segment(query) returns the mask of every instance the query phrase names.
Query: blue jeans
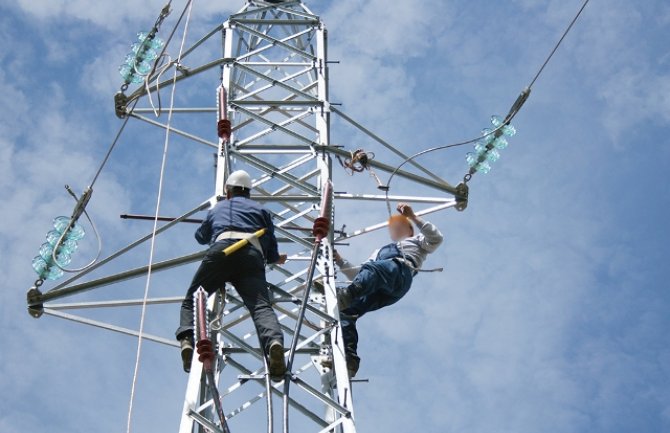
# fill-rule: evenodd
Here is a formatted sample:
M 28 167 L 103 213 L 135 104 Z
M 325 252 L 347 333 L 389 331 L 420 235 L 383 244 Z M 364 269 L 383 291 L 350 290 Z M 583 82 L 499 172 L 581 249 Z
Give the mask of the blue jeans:
M 367 313 L 393 304 L 400 300 L 409 290 L 412 282 L 412 270 L 407 266 L 390 259 L 365 262 L 349 288 L 353 300 L 349 307 L 341 311 L 341 317 L 342 332 L 347 356 L 359 359 L 357 355 L 358 337 L 356 326 L 357 319 Z

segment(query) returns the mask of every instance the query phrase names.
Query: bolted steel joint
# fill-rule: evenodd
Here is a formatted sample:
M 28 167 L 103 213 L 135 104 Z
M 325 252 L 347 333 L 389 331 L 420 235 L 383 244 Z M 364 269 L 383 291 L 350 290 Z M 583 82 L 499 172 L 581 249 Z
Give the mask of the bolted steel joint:
M 40 318 L 44 312 L 44 308 L 42 300 L 42 293 L 35 285 L 28 290 L 27 295 L 28 313 L 34 318 Z
M 467 208 L 469 195 L 469 188 L 465 182 L 462 182 L 457 185 L 456 189 L 457 193 L 456 198 L 457 203 L 455 207 L 457 211 L 463 211 Z
M 128 98 L 121 90 L 114 95 L 114 101 L 115 113 L 118 118 L 124 119 L 127 115 L 127 110 Z

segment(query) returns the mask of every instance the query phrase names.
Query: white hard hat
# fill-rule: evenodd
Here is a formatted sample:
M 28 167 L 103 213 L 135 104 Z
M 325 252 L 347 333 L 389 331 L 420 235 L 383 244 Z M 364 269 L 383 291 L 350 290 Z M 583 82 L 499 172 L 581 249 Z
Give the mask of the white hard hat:
M 243 170 L 238 170 L 231 173 L 228 177 L 225 184 L 226 187 L 230 186 L 235 187 L 240 187 L 251 190 L 252 186 L 251 176 L 245 171 Z

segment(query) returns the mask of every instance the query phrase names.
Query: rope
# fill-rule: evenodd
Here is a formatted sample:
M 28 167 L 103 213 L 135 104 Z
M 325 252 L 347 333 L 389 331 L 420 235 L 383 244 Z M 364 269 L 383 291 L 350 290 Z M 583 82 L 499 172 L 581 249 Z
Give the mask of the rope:
M 172 61 L 169 55 L 164 54 L 156 64 L 155 69 L 159 71 L 156 76 L 156 85 L 155 85 L 158 108 L 154 105 L 151 89 L 149 82 L 150 75 L 147 75 L 144 82 L 146 93 L 154 114 L 156 117 L 160 117 L 162 110 L 162 104 L 160 94 L 160 81 L 162 74 L 168 70 L 172 65 Z M 159 62 L 161 63 L 159 66 Z
M 169 147 L 170 127 L 173 113 L 176 85 L 178 71 L 175 67 L 171 92 L 170 103 L 166 125 L 165 139 L 161 165 L 154 222 L 151 239 L 147 277 L 144 291 L 140 321 L 136 358 L 131 388 L 128 414 L 127 421 L 126 432 L 130 433 L 133 407 L 141 356 L 147 302 L 151 280 L 151 275 L 155 246 L 155 241 L 163 187 L 167 155 Z M 177 62 L 181 59 L 188 31 L 191 15 L 193 0 L 189 0 L 184 8 L 188 10 L 179 52 Z

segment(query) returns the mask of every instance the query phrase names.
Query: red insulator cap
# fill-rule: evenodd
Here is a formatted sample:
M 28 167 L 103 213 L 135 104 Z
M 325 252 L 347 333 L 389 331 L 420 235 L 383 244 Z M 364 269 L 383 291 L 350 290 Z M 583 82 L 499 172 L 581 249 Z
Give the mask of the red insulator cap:
M 207 361 L 213 362 L 215 356 L 214 351 L 213 343 L 209 340 L 199 340 L 196 345 L 197 351 L 199 355 L 199 360 L 204 363 Z
M 313 227 L 312 233 L 317 239 L 319 242 L 323 237 L 327 236 L 330 226 L 330 222 L 328 218 L 324 217 L 318 217 L 315 221 Z
M 223 139 L 227 141 L 230 140 L 231 133 L 232 131 L 232 127 L 231 122 L 227 119 L 220 119 L 218 122 L 217 128 L 218 136 Z

